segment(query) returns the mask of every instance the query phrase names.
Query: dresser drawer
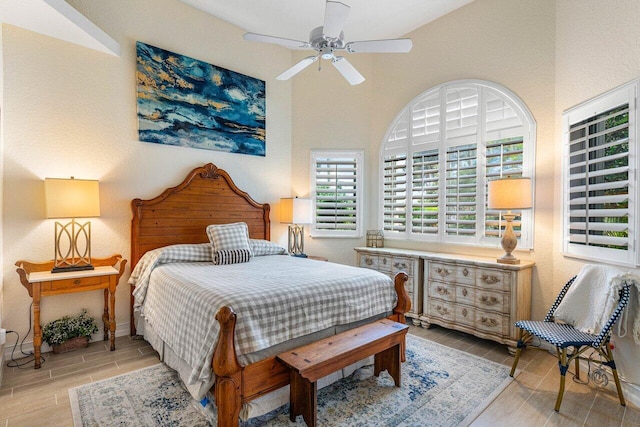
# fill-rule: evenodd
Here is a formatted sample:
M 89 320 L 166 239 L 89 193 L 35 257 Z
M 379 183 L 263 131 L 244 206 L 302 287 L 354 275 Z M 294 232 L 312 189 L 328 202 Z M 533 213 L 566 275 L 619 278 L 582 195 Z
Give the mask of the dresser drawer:
M 378 270 L 378 256 L 376 255 L 364 254 L 359 254 L 359 264 L 358 262 L 359 267 L 367 268 L 371 269 Z
M 508 320 L 504 315 L 493 312 L 488 312 L 480 309 L 476 309 L 475 316 L 475 324 L 476 328 L 480 331 L 502 335 L 503 333 L 503 328 Z
M 392 272 L 392 262 L 393 258 L 391 256 L 385 255 L 378 255 L 378 270 L 382 272 L 386 272 L 388 273 Z
M 476 286 L 483 289 L 502 291 L 509 291 L 511 284 L 511 275 L 507 272 L 489 269 L 478 269 L 476 273 Z
M 440 318 L 448 321 L 453 322 L 455 318 L 455 310 L 454 305 L 444 301 L 435 299 L 431 299 L 429 302 L 429 314 L 434 317 Z
M 51 292 L 90 286 L 97 286 L 103 283 L 103 278 L 99 276 L 94 277 L 89 277 L 70 279 L 64 279 L 60 280 L 43 282 L 41 286 L 41 292 Z
M 506 294 L 497 292 L 492 292 L 481 290 L 477 290 L 476 294 L 475 303 L 475 307 L 485 310 L 493 310 L 497 311 L 501 313 L 508 313 L 509 303 L 508 299 Z
M 451 302 L 455 301 L 456 292 L 456 288 L 454 284 L 449 284 L 433 281 L 429 283 L 428 293 L 429 297 L 440 298 Z
M 455 318 L 456 322 L 462 324 L 467 325 L 473 327 L 475 324 L 475 309 L 472 307 L 464 305 L 455 305 Z
M 455 302 L 460 303 L 471 305 L 476 305 L 475 299 L 476 289 L 474 288 L 461 286 L 457 286 L 455 290 Z
M 394 275 L 400 272 L 404 272 L 411 277 L 414 273 L 414 260 L 410 258 L 402 257 L 393 257 L 391 264 L 391 270 Z
M 429 263 L 429 278 L 432 280 L 438 280 L 454 283 L 472 285 L 475 281 L 474 269 L 467 266 L 461 266 L 450 264 L 434 262 Z

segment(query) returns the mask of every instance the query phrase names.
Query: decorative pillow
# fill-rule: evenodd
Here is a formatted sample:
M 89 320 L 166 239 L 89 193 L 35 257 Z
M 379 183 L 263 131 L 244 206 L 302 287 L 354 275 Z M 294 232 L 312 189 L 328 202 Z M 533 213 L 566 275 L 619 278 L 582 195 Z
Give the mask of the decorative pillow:
M 249 239 L 248 227 L 246 223 L 242 222 L 219 225 L 209 225 L 206 230 L 212 246 L 212 259 L 215 264 L 223 264 L 216 261 L 223 259 L 226 261 L 231 260 L 237 260 L 234 262 L 245 262 L 249 261 L 252 255 Z M 238 250 L 246 250 L 249 256 L 244 255 L 243 256 L 219 253 L 225 251 L 235 251 Z M 231 262 L 223 262 L 228 265 Z
M 257 239 L 250 239 L 250 243 L 251 249 L 253 256 L 279 255 L 287 254 L 287 249 L 277 244 L 267 240 Z
M 222 265 L 240 263 L 248 262 L 251 258 L 251 254 L 249 250 L 245 249 L 237 249 L 233 250 L 222 250 L 213 252 L 213 263 L 216 265 Z

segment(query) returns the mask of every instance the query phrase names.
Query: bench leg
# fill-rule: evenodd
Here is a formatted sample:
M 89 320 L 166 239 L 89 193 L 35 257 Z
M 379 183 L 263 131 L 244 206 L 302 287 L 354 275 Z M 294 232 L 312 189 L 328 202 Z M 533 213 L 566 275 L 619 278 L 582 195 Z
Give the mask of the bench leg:
M 398 345 L 393 346 L 388 349 L 376 354 L 374 362 L 374 374 L 377 378 L 382 371 L 387 370 L 394 380 L 395 386 L 400 387 L 401 383 L 401 369 L 402 347 L 399 343 Z
M 317 386 L 316 382 L 311 382 L 301 376 L 296 372 L 292 370 L 290 374 L 290 420 L 295 422 L 297 416 L 302 415 L 308 427 L 315 427 L 317 414 Z

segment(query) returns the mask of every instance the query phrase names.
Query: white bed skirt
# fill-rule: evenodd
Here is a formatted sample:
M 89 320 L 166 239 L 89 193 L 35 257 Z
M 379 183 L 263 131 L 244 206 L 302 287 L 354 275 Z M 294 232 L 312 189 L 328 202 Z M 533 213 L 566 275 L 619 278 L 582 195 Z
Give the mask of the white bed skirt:
M 213 385 L 214 379 L 210 381 L 192 384 L 187 384 L 186 380 L 189 378 L 192 368 L 182 359 L 157 335 L 150 324 L 142 317 L 136 315 L 136 329 L 138 334 L 143 336 L 159 354 L 160 360 L 168 366 L 177 371 L 190 394 L 198 401 L 202 400 Z M 364 320 L 353 324 L 329 328 L 319 332 L 282 343 L 267 349 L 239 357 L 239 362 L 245 366 L 275 355 L 287 350 L 311 343 L 323 338 L 342 332 L 386 316 L 382 315 L 377 317 Z M 286 386 L 258 398 L 243 405 L 239 416 L 243 420 L 263 415 L 289 402 L 289 386 Z M 373 363 L 373 357 L 369 357 L 318 380 L 319 389 L 352 374 L 356 369 Z

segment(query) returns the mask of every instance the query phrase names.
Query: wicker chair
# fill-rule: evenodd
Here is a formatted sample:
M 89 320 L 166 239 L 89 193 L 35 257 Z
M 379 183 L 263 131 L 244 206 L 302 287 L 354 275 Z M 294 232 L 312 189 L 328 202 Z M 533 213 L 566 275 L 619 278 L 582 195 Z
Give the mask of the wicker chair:
M 618 303 L 606 324 L 597 336 L 582 332 L 569 325 L 562 323 L 554 323 L 554 312 L 577 277 L 573 277 L 563 288 L 543 321 L 520 320 L 514 324 L 520 329 L 515 357 L 510 374 L 513 377 L 522 351 L 534 336 L 555 346 L 558 359 L 560 374 L 560 386 L 554 410 L 559 411 L 563 397 L 565 385 L 565 376 L 571 362 L 575 359 L 576 378 L 580 378 L 579 360 L 582 353 L 589 349 L 593 349 L 599 353 L 604 360 L 603 364 L 611 368 L 621 405 L 626 406 L 615 364 L 609 343 L 612 327 L 621 315 L 629 300 L 630 294 L 630 287 L 627 283 L 620 291 Z

